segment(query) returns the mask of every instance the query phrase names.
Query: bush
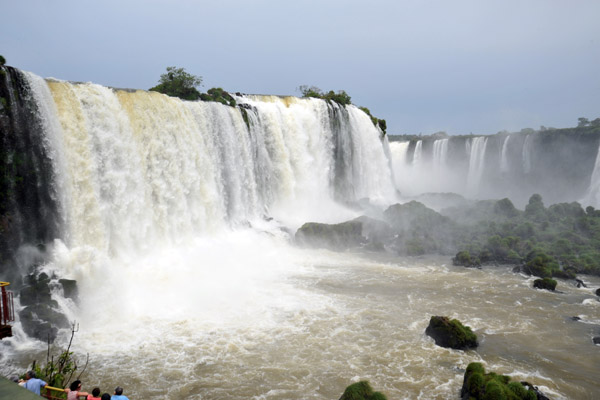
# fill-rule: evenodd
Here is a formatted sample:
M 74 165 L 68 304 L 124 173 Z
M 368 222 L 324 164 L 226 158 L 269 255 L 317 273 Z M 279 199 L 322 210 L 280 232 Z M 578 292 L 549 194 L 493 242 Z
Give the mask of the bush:
M 539 289 L 544 289 L 552 291 L 554 291 L 557 285 L 557 281 L 553 279 L 549 278 L 545 278 L 541 279 L 536 279 L 533 284 L 533 287 Z
M 514 399 L 531 400 L 537 399 L 536 392 L 530 388 L 529 389 L 519 382 L 510 382 L 510 377 L 496 374 L 492 372 L 486 374 L 483 366 L 479 363 L 470 363 L 465 372 L 463 383 L 461 390 L 461 397 L 478 400 L 486 399 L 499 400 L 505 399 L 510 400 Z
M 1 54 L 0 56 L 0 66 L 4 66 L 6 62 L 6 60 Z
M 339 400 L 387 400 L 386 396 L 379 392 L 374 392 L 370 385 L 368 381 L 361 381 L 356 383 L 352 384 L 346 388 L 343 394 Z
M 151 91 L 156 91 L 171 96 L 180 98 L 186 100 L 196 100 L 200 98 L 200 92 L 196 89 L 202 84 L 202 77 L 193 75 L 185 72 L 184 68 L 177 68 L 173 66 L 171 67 L 167 67 L 167 72 L 161 75 L 157 86 L 149 89 Z

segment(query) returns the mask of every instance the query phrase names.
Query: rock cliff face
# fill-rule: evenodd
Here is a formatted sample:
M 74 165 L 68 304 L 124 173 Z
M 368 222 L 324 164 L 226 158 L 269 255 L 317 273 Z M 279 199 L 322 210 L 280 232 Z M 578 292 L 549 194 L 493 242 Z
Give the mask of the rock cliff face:
M 42 135 L 43 123 L 38 117 L 36 110 L 37 106 L 30 93 L 30 87 L 20 71 L 11 67 L 0 67 L 0 279 L 13 281 L 20 276 L 19 271 L 29 268 L 31 264 L 40 261 L 38 257 L 29 257 L 33 246 L 43 246 L 58 236 L 59 228 L 56 199 L 51 192 L 53 177 L 53 169 L 51 165 L 51 158 Z

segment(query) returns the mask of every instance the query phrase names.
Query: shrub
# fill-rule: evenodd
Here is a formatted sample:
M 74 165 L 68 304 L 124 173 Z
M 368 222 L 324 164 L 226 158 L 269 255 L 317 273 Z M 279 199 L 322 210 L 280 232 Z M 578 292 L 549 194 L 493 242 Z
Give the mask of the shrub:
M 185 72 L 184 68 L 177 68 L 173 66 L 171 67 L 167 67 L 167 72 L 161 75 L 157 86 L 149 89 L 151 91 L 156 91 L 170 96 L 177 97 L 186 100 L 196 100 L 200 98 L 200 92 L 196 89 L 202 84 L 202 77 L 193 75 Z
M 461 393 L 461 397 L 477 400 L 486 399 L 500 400 L 503 399 L 511 400 L 515 399 L 532 400 L 536 400 L 537 396 L 536 392 L 530 388 L 527 388 L 519 382 L 510 382 L 510 377 L 491 372 L 486 374 L 483 366 L 479 363 L 470 363 L 465 372 Z
M 0 56 L 0 66 L 4 66 L 6 62 L 6 60 L 1 54 Z
M 374 392 L 370 385 L 368 381 L 362 381 L 355 383 L 348 386 L 339 400 L 387 400 L 385 396 L 379 392 Z
M 554 291 L 557 285 L 557 281 L 553 279 L 549 278 L 545 278 L 541 279 L 536 279 L 533 284 L 533 287 L 539 289 L 544 289 L 552 291 Z

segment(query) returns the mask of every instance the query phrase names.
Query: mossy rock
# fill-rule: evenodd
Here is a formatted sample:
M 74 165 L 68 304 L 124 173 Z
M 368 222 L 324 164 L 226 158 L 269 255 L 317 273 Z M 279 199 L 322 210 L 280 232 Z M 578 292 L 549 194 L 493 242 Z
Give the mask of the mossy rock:
M 461 392 L 461 400 L 468 400 L 472 399 L 477 400 L 536 400 L 538 397 L 537 389 L 527 384 L 514 381 L 510 382 L 510 377 L 497 374 L 493 372 L 487 373 L 481 363 L 474 362 L 469 364 L 465 372 Z
M 545 289 L 550 291 L 554 291 L 557 285 L 557 281 L 553 279 L 549 278 L 545 278 L 541 279 L 536 279 L 533 284 L 533 287 L 537 289 Z
M 69 323 L 66 317 L 49 306 L 45 304 L 38 304 L 36 305 L 28 306 L 19 313 L 20 320 L 24 331 L 28 336 L 44 341 L 50 340 L 52 343 L 56 337 L 59 328 L 69 328 Z
M 338 224 L 306 223 L 297 230 L 295 237 L 296 241 L 300 244 L 320 248 L 328 248 L 336 250 L 341 250 L 356 247 L 366 240 L 362 235 L 362 230 L 363 222 L 356 220 L 352 220 Z
M 64 296 L 65 298 L 69 298 L 75 301 L 79 300 L 78 299 L 78 291 L 77 282 L 76 280 L 64 279 L 59 279 L 59 283 L 62 285 Z
M 361 381 L 350 385 L 347 387 L 342 395 L 339 400 L 387 400 L 386 396 L 380 392 L 374 392 L 368 381 Z
M 478 345 L 477 337 L 468 326 L 464 326 L 461 322 L 455 319 L 450 320 L 448 317 L 442 316 L 432 316 L 428 327 L 425 332 L 428 336 L 432 337 L 437 345 L 443 347 L 457 349 L 465 349 L 476 348 Z
M 481 262 L 479 258 L 471 256 L 469 251 L 464 250 L 457 253 L 455 257 L 452 259 L 453 265 L 469 267 L 477 267 L 481 266 Z

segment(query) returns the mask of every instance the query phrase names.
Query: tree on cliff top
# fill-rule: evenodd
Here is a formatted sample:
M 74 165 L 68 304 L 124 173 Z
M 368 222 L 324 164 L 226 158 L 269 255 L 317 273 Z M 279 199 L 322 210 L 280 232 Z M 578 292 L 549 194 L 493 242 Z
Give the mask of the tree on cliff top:
M 148 90 L 155 91 L 175 97 L 187 100 L 196 100 L 200 98 L 200 93 L 197 89 L 202 83 L 202 77 L 193 75 L 186 72 L 184 68 L 177 68 L 173 66 L 171 67 L 167 67 L 167 71 L 165 74 L 161 74 L 158 85 Z

